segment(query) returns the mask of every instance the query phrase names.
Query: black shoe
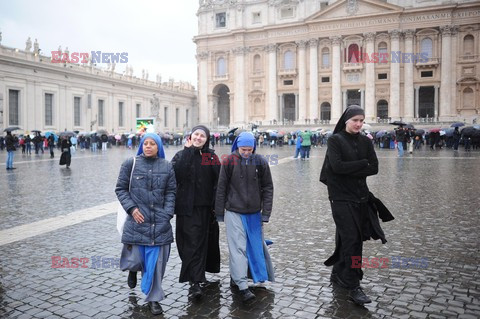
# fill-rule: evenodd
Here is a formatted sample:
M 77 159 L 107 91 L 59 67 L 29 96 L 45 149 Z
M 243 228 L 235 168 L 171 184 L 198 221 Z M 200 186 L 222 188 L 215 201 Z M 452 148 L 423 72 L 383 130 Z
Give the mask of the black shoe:
M 203 293 L 200 286 L 198 282 L 192 285 L 190 289 L 190 296 L 193 298 L 198 298 L 202 297 Z
M 233 279 L 233 278 L 230 277 L 230 287 L 236 289 L 238 289 L 238 286 Z
M 155 315 L 159 315 L 163 313 L 163 310 L 159 302 L 148 302 L 148 305 L 152 314 Z
M 330 277 L 330 280 L 333 284 L 338 286 L 342 288 L 348 289 L 349 288 L 347 284 L 341 279 L 339 277 L 337 273 L 333 273 L 333 271 Z
M 10 168 L 11 170 L 18 169 L 16 167 L 12 167 Z
M 360 286 L 358 287 L 353 289 L 349 291 L 349 295 L 350 297 L 356 304 L 361 305 L 369 303 L 371 303 L 371 299 L 365 294 Z
M 129 271 L 128 280 L 127 279 L 128 285 L 132 289 L 136 287 L 137 283 L 137 272 L 131 271 Z
M 255 298 L 256 298 L 254 294 L 247 288 L 248 289 L 241 290 L 239 291 L 242 298 L 243 302 L 246 302 L 251 300 Z

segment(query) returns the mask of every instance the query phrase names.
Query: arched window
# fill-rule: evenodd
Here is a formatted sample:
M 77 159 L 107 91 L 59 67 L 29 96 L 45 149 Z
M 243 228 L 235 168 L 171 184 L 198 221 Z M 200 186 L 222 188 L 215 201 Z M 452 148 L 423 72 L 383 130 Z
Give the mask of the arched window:
M 473 55 L 474 53 L 474 38 L 472 35 L 468 35 L 464 37 L 464 44 L 463 42 L 464 50 L 464 55 Z
M 428 38 L 424 38 L 421 42 L 421 52 L 419 53 L 426 53 L 426 54 L 429 59 L 432 58 L 433 54 L 433 43 L 432 39 Z
M 327 48 L 323 48 L 322 51 L 322 67 L 326 68 L 330 67 L 330 56 L 329 49 Z
M 388 48 L 386 43 L 382 41 L 382 42 L 379 43 L 378 47 L 379 59 L 379 63 L 387 63 L 388 61 L 388 55 L 387 48 Z
M 289 69 L 293 69 L 295 68 L 294 59 L 294 55 L 292 51 L 288 50 L 284 53 L 284 69 L 289 70 Z
M 474 107 L 474 93 L 472 89 L 470 88 L 465 88 L 463 92 L 463 108 L 466 109 L 473 109 Z
M 360 53 L 359 48 L 357 44 L 351 44 L 348 48 L 348 63 L 359 63 L 360 59 Z
M 377 117 L 381 119 L 387 119 L 388 117 L 388 102 L 385 100 L 379 100 L 377 104 Z
M 320 110 L 321 120 L 324 121 L 331 120 L 331 107 L 330 103 L 326 102 L 323 102 L 321 105 Z
M 253 72 L 255 73 L 259 73 L 262 72 L 262 67 L 261 58 L 259 54 L 257 54 L 254 56 L 253 63 L 254 68 Z
M 222 57 L 220 57 L 217 61 L 217 76 L 222 76 L 226 75 L 226 66 L 225 59 Z

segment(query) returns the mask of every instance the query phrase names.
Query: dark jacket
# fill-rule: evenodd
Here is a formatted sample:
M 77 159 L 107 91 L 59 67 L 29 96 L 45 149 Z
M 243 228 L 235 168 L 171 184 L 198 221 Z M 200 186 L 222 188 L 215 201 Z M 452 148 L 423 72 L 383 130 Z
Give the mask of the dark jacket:
M 160 158 L 147 158 L 142 155 L 136 157 L 136 161 L 132 177 L 130 192 L 129 191 L 130 174 L 133 164 L 133 158 L 127 160 L 122 164 L 116 186 L 115 192 L 122 206 L 129 215 L 125 223 L 122 238 L 122 243 L 127 244 L 148 245 L 148 246 L 169 244 L 173 242 L 173 234 L 170 220 L 173 216 L 174 212 L 176 183 L 175 176 L 172 165 L 164 159 Z M 144 223 L 136 223 L 131 214 L 134 208 L 138 208 L 144 217 Z
M 401 128 L 396 131 L 396 140 L 397 142 L 401 142 L 403 143 L 407 141 L 407 132 L 402 128 Z
M 359 203 L 368 201 L 369 191 L 366 181 L 367 176 L 378 174 L 378 160 L 372 144 L 368 137 L 360 134 L 350 134 L 344 131 L 342 131 L 329 138 L 327 143 L 328 147 L 325 159 L 319 180 L 327 185 L 330 200 L 342 200 L 351 201 Z
M 272 211 L 273 193 L 274 189 L 270 169 L 266 159 L 253 153 L 249 159 L 249 165 L 246 165 L 246 160 L 239 155 L 238 150 L 223 161 L 218 182 L 215 206 L 215 211 L 218 219 L 223 221 L 224 209 L 238 213 L 253 213 L 262 212 L 262 220 L 268 222 Z
M 175 171 L 175 175 L 177 184 L 175 210 L 175 214 L 180 215 L 189 216 L 192 214 L 194 206 L 210 206 L 213 211 L 215 196 L 215 192 L 218 180 L 220 168 L 220 163 L 218 157 L 214 152 L 214 150 L 208 149 L 208 153 L 203 153 L 193 147 L 190 147 L 178 152 L 173 158 L 171 162 Z
M 15 139 L 11 134 L 7 134 L 5 138 L 5 141 L 6 149 L 8 152 L 12 151 L 16 151 L 15 143 Z
M 67 137 L 67 139 L 63 139 L 61 142 L 61 151 L 64 152 L 69 152 L 70 154 L 70 148 L 72 145 L 71 140 L 70 142 L 70 138 Z

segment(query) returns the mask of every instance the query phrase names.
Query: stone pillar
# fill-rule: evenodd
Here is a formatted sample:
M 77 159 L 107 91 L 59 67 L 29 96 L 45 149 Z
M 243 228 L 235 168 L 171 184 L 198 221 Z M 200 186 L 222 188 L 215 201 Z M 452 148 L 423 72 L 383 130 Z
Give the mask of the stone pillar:
M 434 115 L 432 116 L 434 119 L 434 121 L 438 120 L 439 116 L 439 110 L 440 112 L 439 105 L 439 96 L 441 101 L 442 97 L 440 96 L 439 95 L 439 87 L 440 86 L 436 85 L 434 87 Z
M 393 121 L 400 119 L 400 106 L 399 102 L 400 98 L 400 65 L 399 61 L 392 61 L 393 59 L 390 62 L 390 94 L 389 109 L 391 110 L 390 115 Z M 400 50 L 399 44 L 400 34 L 400 30 L 391 30 L 390 33 L 390 38 L 391 50 L 392 54 L 396 54 L 393 52 L 399 52 Z
M 268 55 L 268 89 L 268 106 L 267 117 L 266 119 L 268 122 L 274 120 L 278 120 L 277 94 L 277 44 L 269 44 L 266 48 Z
M 360 92 L 361 94 L 360 105 L 362 109 L 365 109 L 365 89 L 361 89 Z
M 413 75 L 413 66 L 416 61 L 411 61 L 404 63 L 404 121 L 412 121 L 414 114 L 414 98 Z M 414 53 L 413 43 L 414 35 L 415 34 L 414 30 L 407 30 L 404 32 L 405 42 L 405 53 Z
M 205 51 L 197 53 L 197 59 L 199 66 L 198 88 L 199 118 L 199 124 L 207 125 L 211 125 L 212 120 L 209 116 L 210 112 L 209 110 L 208 97 L 208 58 L 209 54 Z
M 332 94 L 331 117 L 331 123 L 334 124 L 336 123 L 342 114 L 342 102 L 341 79 L 341 49 L 340 47 L 342 38 L 339 36 L 334 36 L 330 38 L 332 41 Z
M 441 85 L 440 100 L 440 104 L 437 115 L 439 119 L 449 115 L 449 112 L 451 100 L 451 96 L 452 58 L 452 51 L 453 49 L 451 44 L 452 30 L 452 26 L 448 25 L 440 28 L 441 29 L 442 37 L 441 62 Z
M 415 105 L 415 118 L 419 118 L 419 88 L 420 90 L 419 86 L 415 86 L 415 101 L 414 99 Z
M 307 95 L 306 84 L 306 47 L 307 41 L 301 40 L 296 42 L 298 49 L 298 73 L 299 93 L 298 91 L 299 97 L 299 119 L 300 123 L 305 123 L 307 106 L 306 99 Z
M 348 101 L 347 90 L 342 90 L 342 96 L 343 104 L 342 102 L 343 107 L 342 109 L 342 113 L 344 112 L 348 105 L 347 106 Z
M 295 94 L 295 121 L 298 121 L 299 119 L 299 94 L 297 94 L 299 93 Z
M 310 91 L 309 102 L 310 107 L 309 110 L 309 117 L 312 121 L 315 119 L 319 119 L 318 108 L 318 39 L 309 39 L 310 55 L 310 65 L 309 69 L 310 73 L 310 80 L 309 87 Z
M 371 122 L 375 121 L 375 63 L 366 63 L 365 96 L 365 103 L 364 107 L 365 111 L 365 117 L 366 121 Z M 370 32 L 364 34 L 366 41 L 366 52 L 369 58 L 370 58 L 375 51 L 375 44 L 374 46 L 375 38 L 375 32 Z
M 454 62 L 457 61 L 457 49 L 459 44 L 458 39 L 458 26 L 452 26 L 451 31 L 451 62 L 452 60 L 451 67 L 451 76 L 450 78 L 451 86 L 450 90 L 451 94 L 450 107 L 447 111 L 448 112 L 449 120 L 453 120 L 453 116 L 457 117 L 457 64 Z
M 234 83 L 235 91 L 235 97 L 234 118 L 234 123 L 237 125 L 246 124 L 245 111 L 246 106 L 245 91 L 246 87 L 245 78 L 245 69 L 244 65 L 245 53 L 247 52 L 247 48 L 243 47 L 238 47 L 233 50 L 235 57 L 235 79 L 234 77 L 235 85 Z

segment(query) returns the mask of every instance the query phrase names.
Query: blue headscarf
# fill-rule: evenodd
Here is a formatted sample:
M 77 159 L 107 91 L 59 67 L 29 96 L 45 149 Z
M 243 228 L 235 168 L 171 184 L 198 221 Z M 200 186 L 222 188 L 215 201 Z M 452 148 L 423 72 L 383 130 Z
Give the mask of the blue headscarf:
M 250 132 L 243 132 L 239 134 L 239 135 L 234 141 L 232 147 L 232 152 L 236 151 L 239 147 L 253 147 L 253 151 L 255 152 L 256 146 L 256 141 L 254 135 Z
M 140 142 L 140 144 L 139 148 L 137 152 L 137 155 L 139 155 L 143 154 L 143 144 L 146 139 L 149 138 L 153 139 L 157 145 L 158 149 L 157 155 L 160 159 L 161 158 L 165 159 L 165 155 L 163 147 L 163 144 L 159 136 L 155 133 L 148 133 L 144 134 Z

